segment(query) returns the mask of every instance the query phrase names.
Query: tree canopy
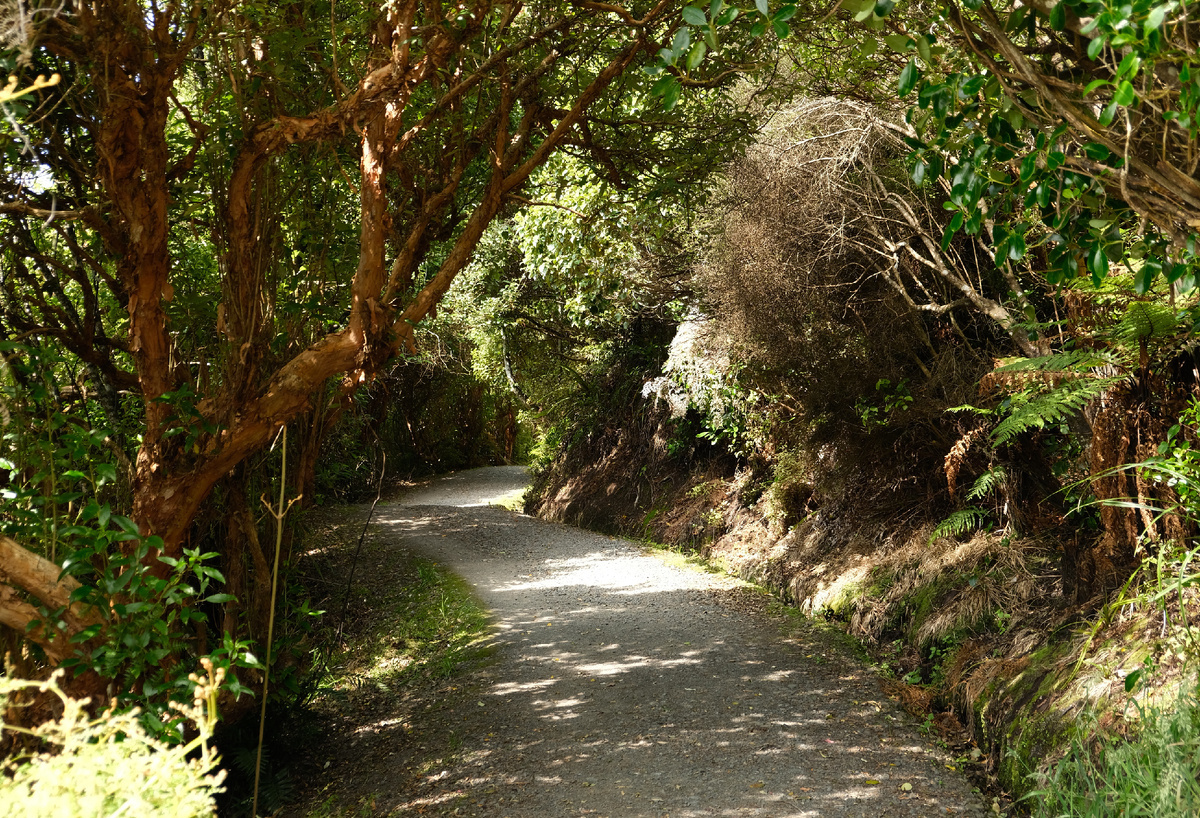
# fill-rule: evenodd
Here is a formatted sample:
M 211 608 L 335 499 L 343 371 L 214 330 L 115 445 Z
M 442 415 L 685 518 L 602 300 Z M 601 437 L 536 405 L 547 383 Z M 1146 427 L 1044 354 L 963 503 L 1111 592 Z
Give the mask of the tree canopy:
M 199 552 L 184 560 L 199 511 L 217 486 L 231 513 L 223 565 L 264 564 L 247 503 L 247 464 L 288 422 L 302 420 L 297 492 L 307 492 L 321 440 L 349 394 L 416 349 L 415 326 L 432 315 L 493 224 L 562 191 L 563 180 L 543 170 L 560 153 L 612 192 L 638 190 L 646 203 L 675 195 L 719 165 L 752 129 L 745 104 L 729 97 L 737 78 L 771 62 L 761 37 L 729 36 L 686 76 L 690 97 L 669 114 L 660 111 L 648 65 L 687 31 L 678 1 L 624 5 L 578 0 L 435 2 L 146 3 L 102 0 L 28 13 L 8 40 L 13 73 L 60 77 L 60 82 L 13 88 L 23 99 L 9 100 L 0 201 L 3 265 L 0 300 L 9 402 L 25 418 L 50 417 L 51 425 L 8 428 L 13 509 L 3 531 L 57 563 L 79 546 L 71 533 L 99 527 L 104 540 L 164 579 L 174 565 L 195 567 Z M 53 609 L 65 593 L 45 570 L 7 578 L 21 593 L 4 596 L 5 622 L 21 630 L 39 617 L 26 592 Z M 68 619 L 67 636 L 85 642 L 99 631 L 86 613 Z M 80 550 L 69 573 L 94 570 Z M 49 631 L 29 632 L 53 653 Z M 231 591 L 244 596 L 243 580 L 230 576 Z

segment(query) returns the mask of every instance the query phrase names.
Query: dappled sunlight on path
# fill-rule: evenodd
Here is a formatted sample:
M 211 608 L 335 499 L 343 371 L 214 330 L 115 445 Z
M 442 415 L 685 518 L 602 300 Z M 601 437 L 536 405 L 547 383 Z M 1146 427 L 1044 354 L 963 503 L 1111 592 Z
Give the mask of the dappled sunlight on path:
M 373 793 L 377 813 L 497 816 L 857 816 L 983 815 L 983 806 L 961 775 L 917 734 L 910 722 L 884 697 L 870 673 L 821 639 L 784 638 L 776 622 L 730 603 L 748 592 L 728 578 L 672 567 L 633 544 L 472 504 L 470 472 L 454 476 L 449 495 L 437 495 L 437 484 L 379 511 L 376 535 L 445 564 L 472 584 L 493 613 L 493 660 L 460 680 L 468 694 L 430 703 L 409 726 L 379 724 L 372 727 L 385 741 L 408 742 L 436 730 L 441 748 L 394 771 L 379 763 L 359 786 Z M 521 481 L 521 472 L 481 470 L 475 497 L 507 494 L 497 480 Z

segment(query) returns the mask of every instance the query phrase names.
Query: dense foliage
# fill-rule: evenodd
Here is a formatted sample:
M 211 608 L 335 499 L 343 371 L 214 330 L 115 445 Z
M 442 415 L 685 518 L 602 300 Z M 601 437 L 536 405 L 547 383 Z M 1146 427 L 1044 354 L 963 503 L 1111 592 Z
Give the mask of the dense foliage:
M 185 694 L 183 680 L 198 655 L 251 671 L 259 666 L 251 645 L 270 631 L 273 572 L 256 498 L 274 485 L 305 501 L 368 494 L 391 457 L 391 474 L 509 460 L 520 452 L 516 401 L 498 386 L 489 345 L 512 319 L 436 318 L 438 305 L 472 259 L 503 246 L 504 225 L 530 223 L 543 238 L 524 247 L 534 274 L 524 289 L 585 282 L 569 300 L 566 334 L 586 327 L 597 344 L 612 325 L 594 320 L 622 284 L 618 265 L 599 276 L 569 258 L 573 221 L 554 223 L 541 215 L 581 209 L 604 215 L 589 258 L 601 260 L 634 237 L 618 235 L 662 201 L 676 201 L 740 145 L 751 131 L 748 103 L 729 96 L 735 79 L 769 64 L 770 43 L 755 37 L 728 37 L 693 77 L 695 91 L 669 115 L 660 112 L 644 65 L 681 30 L 680 3 L 633 8 L 569 2 L 442 4 L 152 4 L 117 2 L 6 12 L 7 65 L 17 75 L 55 79 L 16 81 L 6 89 L 0 293 L 4 508 L 0 521 L 6 552 L 0 620 L 27 673 L 45 664 L 70 664 L 82 691 L 99 693 L 113 681 L 123 703 L 155 704 Z M 282 426 L 291 425 L 292 468 L 281 474 L 278 448 Z M 621 200 L 630 208 L 625 228 L 610 228 L 606 207 Z M 294 647 L 303 630 L 290 617 L 282 631 Z M 516 283 L 489 272 L 496 292 Z M 581 183 L 593 193 L 563 193 Z

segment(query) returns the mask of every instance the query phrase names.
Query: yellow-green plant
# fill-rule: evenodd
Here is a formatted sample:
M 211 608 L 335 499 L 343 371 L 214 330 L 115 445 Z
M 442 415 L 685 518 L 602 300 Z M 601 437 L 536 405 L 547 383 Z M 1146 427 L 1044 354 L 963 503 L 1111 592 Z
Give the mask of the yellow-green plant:
M 171 703 L 179 722 L 196 736 L 186 744 L 169 745 L 145 732 L 136 711 L 117 712 L 111 709 L 94 719 L 87 710 L 88 701 L 75 699 L 64 692 L 59 685 L 61 670 L 42 683 L 0 677 L 0 734 L 5 730 L 27 733 L 42 741 L 43 751 L 15 757 L 5 764 L 0 786 L 0 814 L 13 818 L 65 818 L 76 816 L 187 818 L 215 815 L 214 795 L 220 791 L 225 771 L 217 769 L 218 757 L 210 739 L 217 720 L 216 696 L 225 674 L 224 668 L 215 668 L 209 659 L 201 659 L 205 675 L 191 674 L 195 695 L 191 705 Z M 2 718 L 10 699 L 21 690 L 49 693 L 61 700 L 63 715 L 30 730 L 5 723 Z

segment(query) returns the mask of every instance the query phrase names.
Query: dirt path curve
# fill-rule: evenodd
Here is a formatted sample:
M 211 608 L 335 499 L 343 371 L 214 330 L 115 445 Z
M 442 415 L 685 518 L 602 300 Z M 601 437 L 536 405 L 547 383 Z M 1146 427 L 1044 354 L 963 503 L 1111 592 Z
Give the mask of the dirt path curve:
M 818 634 L 783 635 L 778 618 L 769 616 L 731 579 L 669 565 L 632 543 L 515 514 L 487 504 L 524 487 L 525 473 L 516 467 L 472 470 L 445 477 L 377 510 L 374 535 L 438 561 L 469 581 L 494 615 L 495 651 L 492 661 L 456 681 L 463 693 L 417 708 L 408 735 L 452 734 L 456 749 L 442 767 L 419 770 L 403 797 L 375 807 L 400 813 L 523 818 L 567 816 L 873 816 L 985 815 L 988 811 L 971 786 L 883 694 L 871 672 Z M 388 767 L 382 762 L 370 765 L 375 786 L 384 791 Z

